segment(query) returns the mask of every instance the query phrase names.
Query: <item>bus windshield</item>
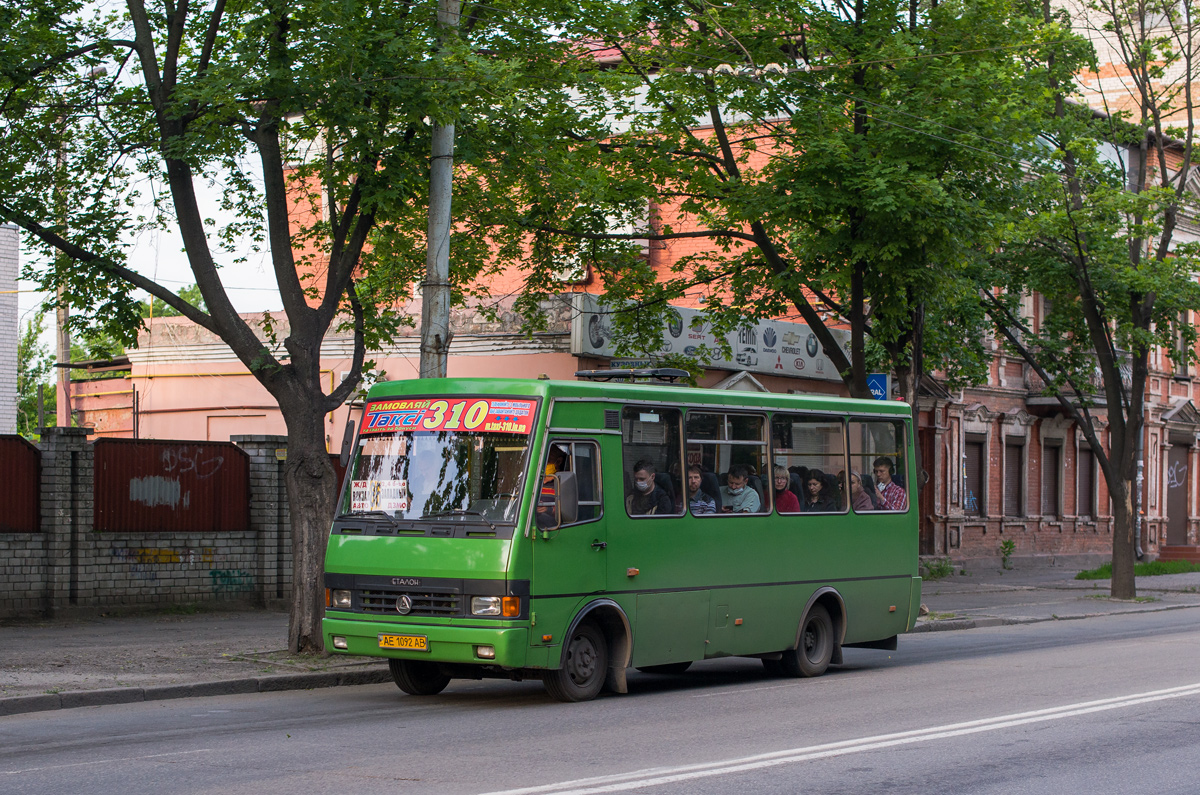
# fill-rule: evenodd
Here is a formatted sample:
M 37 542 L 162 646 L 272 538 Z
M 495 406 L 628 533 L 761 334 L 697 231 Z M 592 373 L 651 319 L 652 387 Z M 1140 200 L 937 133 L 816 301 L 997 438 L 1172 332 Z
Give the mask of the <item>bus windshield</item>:
M 339 512 L 343 514 L 383 512 L 396 519 L 461 520 L 479 516 L 490 522 L 516 522 L 535 407 L 534 401 L 457 399 L 382 401 L 368 405 Z

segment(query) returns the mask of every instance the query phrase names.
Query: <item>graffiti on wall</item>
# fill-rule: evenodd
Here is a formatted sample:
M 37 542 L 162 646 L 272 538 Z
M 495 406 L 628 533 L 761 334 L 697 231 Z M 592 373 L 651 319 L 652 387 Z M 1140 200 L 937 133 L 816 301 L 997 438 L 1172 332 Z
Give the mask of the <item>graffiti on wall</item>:
M 111 547 L 109 553 L 114 562 L 127 565 L 132 579 L 146 581 L 157 581 L 160 573 L 170 570 L 201 568 L 211 568 L 215 561 L 215 551 L 212 547 L 200 548 L 185 547 L 179 550 L 167 548 L 137 548 Z
M 211 477 L 220 470 L 224 462 L 224 456 L 211 448 L 182 446 L 165 448 L 160 455 L 164 472 L 182 475 L 193 473 L 197 479 L 205 479 Z
M 243 593 L 253 591 L 255 586 L 253 573 L 240 569 L 221 570 L 214 569 L 209 571 L 213 594 L 234 593 Z
M 1186 463 L 1181 461 L 1177 461 L 1170 466 L 1167 472 L 1167 485 L 1168 489 L 1181 487 L 1186 485 L 1187 467 Z

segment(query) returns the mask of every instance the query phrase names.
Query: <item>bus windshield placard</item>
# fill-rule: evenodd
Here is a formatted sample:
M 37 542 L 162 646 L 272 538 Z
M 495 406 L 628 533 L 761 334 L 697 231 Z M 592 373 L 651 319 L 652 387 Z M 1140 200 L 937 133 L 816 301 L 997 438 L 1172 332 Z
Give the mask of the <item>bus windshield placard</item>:
M 529 435 L 532 431 L 537 401 L 526 399 L 468 397 L 431 397 L 427 398 L 388 399 L 370 402 L 365 409 L 361 433 L 365 434 L 401 431 L 470 431 Z

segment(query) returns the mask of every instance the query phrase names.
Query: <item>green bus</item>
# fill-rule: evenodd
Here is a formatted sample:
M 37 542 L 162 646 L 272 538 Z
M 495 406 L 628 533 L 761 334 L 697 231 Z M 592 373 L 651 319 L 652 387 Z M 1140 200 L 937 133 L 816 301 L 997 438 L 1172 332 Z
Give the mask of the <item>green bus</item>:
M 914 627 L 920 600 L 912 412 L 907 403 L 696 389 L 666 384 L 508 379 L 425 379 L 376 384 L 368 395 L 326 552 L 324 641 L 331 653 L 387 657 L 397 686 L 410 695 L 436 695 L 454 678 L 540 678 L 553 698 L 571 702 L 592 699 L 604 688 L 625 694 L 627 669 L 680 673 L 696 660 L 732 656 L 760 658 L 769 672 L 784 676 L 816 676 L 841 660 L 844 646 L 895 649 L 897 635 Z

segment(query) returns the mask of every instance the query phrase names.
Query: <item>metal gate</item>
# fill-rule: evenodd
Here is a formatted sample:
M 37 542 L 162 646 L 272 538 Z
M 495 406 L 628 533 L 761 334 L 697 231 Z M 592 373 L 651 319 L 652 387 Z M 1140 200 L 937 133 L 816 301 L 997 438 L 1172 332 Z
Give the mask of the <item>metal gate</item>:
M 4 506 L 0 513 L 0 533 L 31 533 L 40 531 L 40 454 L 39 449 L 21 436 L 0 436 L 0 505 Z
M 140 531 L 211 532 L 244 531 L 249 529 L 249 458 L 243 451 L 231 443 L 157 440 L 99 439 L 94 444 L 94 527 L 97 532 L 136 532 Z

